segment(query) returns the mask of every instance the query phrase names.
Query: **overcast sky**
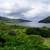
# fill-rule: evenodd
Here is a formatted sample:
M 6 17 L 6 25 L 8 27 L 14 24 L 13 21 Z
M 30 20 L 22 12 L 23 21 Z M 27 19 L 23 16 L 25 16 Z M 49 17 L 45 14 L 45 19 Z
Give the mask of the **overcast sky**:
M 0 16 L 3 16 L 11 18 L 30 18 L 41 15 L 43 15 L 41 16 L 45 15 L 43 16 L 50 15 L 49 12 L 50 14 L 50 0 L 0 0 Z

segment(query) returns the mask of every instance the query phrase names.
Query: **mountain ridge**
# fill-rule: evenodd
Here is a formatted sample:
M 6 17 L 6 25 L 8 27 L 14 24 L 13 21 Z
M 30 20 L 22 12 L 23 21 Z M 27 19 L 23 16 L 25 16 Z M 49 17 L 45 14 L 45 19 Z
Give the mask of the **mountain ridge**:
M 32 22 L 30 20 L 18 19 L 12 19 L 5 17 L 1 17 L 0 15 L 0 20 L 7 21 L 12 22 L 10 21 L 19 22 Z
M 50 23 L 50 16 L 48 16 L 48 17 L 38 22 L 41 23 Z

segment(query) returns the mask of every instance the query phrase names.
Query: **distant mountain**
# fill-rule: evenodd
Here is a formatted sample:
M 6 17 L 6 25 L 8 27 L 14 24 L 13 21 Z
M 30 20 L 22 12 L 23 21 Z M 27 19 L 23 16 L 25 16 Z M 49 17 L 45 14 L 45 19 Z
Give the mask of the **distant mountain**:
M 10 19 L 5 17 L 1 17 L 0 15 L 0 20 L 9 21 Z
M 32 21 L 33 23 L 37 23 L 42 20 L 48 17 L 46 16 L 34 16 L 36 17 L 24 18 L 24 19 Z
M 12 19 L 13 21 L 20 22 L 30 22 L 32 21 L 21 19 Z
M 41 23 L 50 23 L 50 16 L 48 16 L 48 17 L 38 22 Z
M 0 15 L 0 20 L 4 21 L 15 22 L 30 22 L 32 21 L 21 19 L 12 19 L 4 17 L 1 17 Z

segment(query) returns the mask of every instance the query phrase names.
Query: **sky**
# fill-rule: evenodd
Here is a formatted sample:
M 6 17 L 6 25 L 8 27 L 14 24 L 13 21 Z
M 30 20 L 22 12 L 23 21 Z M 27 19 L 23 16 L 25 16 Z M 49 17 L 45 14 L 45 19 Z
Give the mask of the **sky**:
M 50 15 L 50 0 L 0 0 L 0 16 L 12 18 L 16 19 L 17 18 L 23 18 L 27 19 L 32 18 L 38 16 L 45 16 L 43 17 L 48 16 Z

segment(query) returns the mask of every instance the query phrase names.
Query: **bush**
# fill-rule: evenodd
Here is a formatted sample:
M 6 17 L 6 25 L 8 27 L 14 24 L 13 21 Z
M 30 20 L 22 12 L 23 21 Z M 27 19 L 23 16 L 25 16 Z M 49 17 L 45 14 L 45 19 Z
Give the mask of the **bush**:
M 46 38 L 49 37 L 50 37 L 50 29 L 48 28 L 29 28 L 28 30 L 27 28 L 26 34 L 29 35 L 39 35 Z

